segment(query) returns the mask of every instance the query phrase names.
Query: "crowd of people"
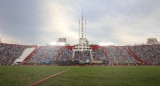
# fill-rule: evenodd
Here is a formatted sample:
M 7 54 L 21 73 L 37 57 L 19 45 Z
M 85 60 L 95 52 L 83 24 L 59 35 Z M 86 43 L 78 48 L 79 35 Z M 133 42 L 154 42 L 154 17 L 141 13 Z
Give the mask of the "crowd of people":
M 59 61 L 72 61 L 72 52 L 73 54 L 72 50 L 68 50 L 67 48 L 63 47 L 61 49 L 61 53 L 59 57 Z
M 8 44 L 4 44 L 0 43 L 0 65 L 11 65 L 15 60 L 21 56 L 23 52 L 27 47 L 25 46 L 21 46 Z
M 91 60 L 91 56 L 90 51 L 75 51 L 74 57 L 74 61 L 86 62 L 90 62 Z
M 102 48 L 98 48 L 98 49 L 93 51 L 92 56 L 93 54 L 93 61 L 102 61 L 107 60 L 105 54 L 102 50 Z
M 144 62 L 145 62 L 152 65 L 160 65 L 160 45 L 145 45 L 143 46 L 132 46 L 128 47 L 138 58 Z
M 76 51 L 73 55 L 73 51 L 68 49 L 65 47 L 61 47 L 43 46 L 39 47 L 37 52 L 26 62 L 30 63 L 41 63 L 53 61 L 74 61 L 85 62 L 102 61 L 106 61 L 110 63 L 140 63 L 140 61 L 135 58 L 137 58 L 141 60 L 141 61 L 150 65 L 160 65 L 160 45 L 143 45 L 139 46 L 117 46 L 101 47 L 95 50 L 89 51 Z M 28 46 L 24 46 L 5 44 L 1 43 L 0 46 L 0 65 L 10 65 L 17 59 L 21 56 L 23 52 L 27 47 Z M 74 58 L 73 56 L 74 54 Z M 135 55 L 132 55 L 133 54 Z
M 39 47 L 39 49 L 28 62 L 31 63 L 41 63 L 43 59 L 44 60 L 48 60 L 53 61 L 57 59 L 59 52 L 60 54 L 59 50 L 60 52 L 60 47 L 55 47 L 47 46 L 45 47 Z
M 105 47 L 104 49 L 106 50 L 108 58 L 108 61 L 112 63 L 121 63 L 125 62 L 124 59 L 117 50 L 117 48 L 115 47 Z
M 121 52 L 121 54 L 124 58 L 125 63 L 140 63 L 138 61 L 134 59 L 134 57 L 130 54 L 129 53 L 126 49 L 126 47 L 124 46 L 119 46 L 121 47 L 117 47 L 117 48 L 119 52 L 120 54 Z

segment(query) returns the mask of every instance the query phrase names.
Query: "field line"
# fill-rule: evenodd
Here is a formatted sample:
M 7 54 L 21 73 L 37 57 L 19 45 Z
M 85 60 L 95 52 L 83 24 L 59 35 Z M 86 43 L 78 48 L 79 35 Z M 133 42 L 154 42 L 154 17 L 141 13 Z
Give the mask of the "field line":
M 50 76 L 45 78 L 41 80 L 36 82 L 29 85 L 27 86 L 35 86 L 43 82 L 56 76 L 68 71 L 70 68 L 67 69 L 63 71 Z

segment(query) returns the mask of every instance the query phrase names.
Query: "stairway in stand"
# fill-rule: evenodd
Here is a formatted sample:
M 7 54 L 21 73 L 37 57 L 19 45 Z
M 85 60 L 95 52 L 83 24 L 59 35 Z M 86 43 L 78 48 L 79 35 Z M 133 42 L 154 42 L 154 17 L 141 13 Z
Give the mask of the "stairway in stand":
M 130 55 L 136 60 L 139 62 L 140 62 L 141 65 L 146 65 L 148 64 L 144 62 L 138 57 L 127 47 L 125 47 L 125 48 Z

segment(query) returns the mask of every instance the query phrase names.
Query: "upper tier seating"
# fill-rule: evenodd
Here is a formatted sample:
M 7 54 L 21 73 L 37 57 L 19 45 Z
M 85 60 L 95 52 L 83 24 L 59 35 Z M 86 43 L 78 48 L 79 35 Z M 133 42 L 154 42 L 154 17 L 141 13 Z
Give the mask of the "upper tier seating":
M 84 62 L 91 61 L 91 58 L 90 51 L 76 51 L 74 57 L 74 61 L 80 61 Z
M 140 46 L 117 46 L 101 47 L 94 49 L 92 53 L 93 61 L 106 61 L 110 63 L 134 63 L 132 64 L 141 63 L 146 63 L 149 65 L 160 65 L 160 45 L 142 45 Z M 28 57 L 27 63 L 42 63 L 43 60 L 43 62 L 58 61 L 74 61 L 89 62 L 93 62 L 90 60 L 92 60 L 91 56 L 90 51 L 86 51 L 80 52 L 82 51 L 76 51 L 74 55 L 74 59 L 72 58 L 73 52 L 73 51 L 68 49 L 65 47 L 59 47 L 45 46 L 41 46 L 36 48 L 37 49 L 34 53 L 29 59 Z M 0 65 L 11 65 L 16 59 L 20 57 L 25 49 L 29 47 L 30 46 L 17 45 L 0 43 Z
M 130 46 L 129 49 L 139 58 L 144 62 L 148 63 L 149 64 L 158 65 L 159 64 L 160 66 L 160 45 L 147 45 L 149 46 L 145 45 L 147 46 Z
M 12 45 L 10 44 L 2 44 L 1 42 L 0 47 L 0 65 L 11 65 L 15 60 L 21 56 L 23 52 L 27 47 L 27 46 Z
M 38 52 L 34 54 L 32 58 L 27 62 L 31 63 L 41 63 L 41 60 L 56 60 L 58 56 L 58 53 L 60 49 L 60 47 L 56 47 L 46 46 L 44 47 L 40 47 L 38 51 L 36 51 Z

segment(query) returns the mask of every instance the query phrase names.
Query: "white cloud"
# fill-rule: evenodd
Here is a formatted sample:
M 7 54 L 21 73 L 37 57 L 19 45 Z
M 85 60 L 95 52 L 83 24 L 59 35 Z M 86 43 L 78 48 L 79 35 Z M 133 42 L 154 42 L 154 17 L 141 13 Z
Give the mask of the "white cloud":
M 74 20 L 74 10 L 68 6 L 64 4 L 62 4 L 59 2 L 46 1 L 44 4 L 44 8 L 43 6 L 44 11 L 44 15 L 43 17 L 47 18 L 45 19 L 46 23 L 44 24 L 43 28 L 40 29 L 45 33 L 43 33 L 39 36 L 39 40 L 43 40 L 45 39 L 47 41 L 56 41 L 52 39 L 57 39 L 57 41 L 59 37 L 65 37 L 69 40 L 72 40 L 74 43 L 78 38 L 78 32 L 77 32 L 73 29 L 77 29 L 78 31 L 78 21 L 77 24 Z M 53 37 L 55 38 L 50 38 Z
M 104 37 L 100 39 L 107 40 L 107 38 L 110 38 L 115 40 L 119 40 L 121 44 L 122 43 L 127 44 L 142 43 L 146 43 L 147 38 L 151 38 L 154 37 L 159 39 L 158 33 L 160 32 L 160 30 L 155 29 L 157 32 L 156 34 L 154 30 L 154 29 L 155 27 L 159 27 L 159 29 L 160 29 L 159 21 L 157 18 L 159 15 L 160 14 L 156 12 L 158 11 L 154 11 L 153 13 L 148 16 L 148 15 L 141 18 L 139 17 L 142 15 L 136 15 L 135 13 L 135 16 L 127 15 L 121 13 L 117 13 L 116 17 L 109 16 L 109 14 L 106 15 L 101 17 L 95 21 L 90 22 L 89 24 L 90 28 L 96 32 L 94 33 L 98 32 L 100 34 L 111 34 L 107 37 L 104 36 Z M 103 28 L 106 27 L 105 29 Z M 111 33 L 110 31 L 111 29 Z M 107 32 L 108 31 L 110 32 Z

